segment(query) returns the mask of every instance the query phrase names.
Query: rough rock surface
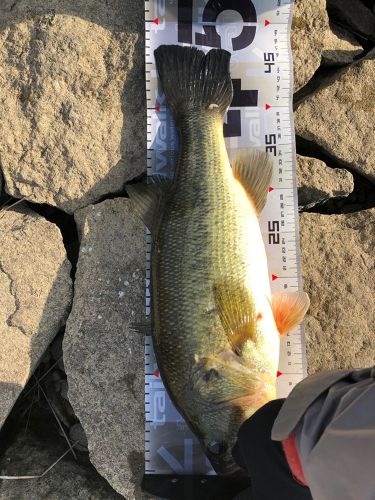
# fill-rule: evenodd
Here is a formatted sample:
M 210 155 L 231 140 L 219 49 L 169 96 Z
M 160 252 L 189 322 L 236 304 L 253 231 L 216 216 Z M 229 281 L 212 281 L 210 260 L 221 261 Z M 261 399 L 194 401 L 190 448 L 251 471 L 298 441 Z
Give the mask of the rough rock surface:
M 370 40 L 375 41 L 375 14 L 360 0 L 327 0 L 327 8 L 330 15 L 337 22 L 350 29 L 355 33 Z
M 358 54 L 358 44 L 354 44 L 351 38 L 342 34 L 332 32 L 329 26 L 329 21 L 326 9 L 326 0 L 295 0 L 294 11 L 292 24 L 291 43 L 293 55 L 294 75 L 294 88 L 296 92 L 307 83 L 311 78 L 320 65 L 323 54 L 329 60 L 340 60 L 342 63 L 351 61 L 354 56 Z
M 0 391 L 0 428 L 45 350 L 67 318 L 71 302 L 72 288 L 70 273 L 71 265 L 67 259 L 60 230 L 54 225 L 25 207 L 19 209 L 0 212 Z
M 68 379 L 69 399 L 86 433 L 91 461 L 96 468 L 118 492 L 124 495 L 127 500 L 139 499 L 144 457 L 144 379 L 142 367 L 144 356 L 143 337 L 129 330 L 130 323 L 144 321 L 145 287 L 145 228 L 131 210 L 129 199 L 113 199 L 79 210 L 75 215 L 81 236 L 81 245 L 76 277 L 73 307 L 68 320 L 64 341 L 64 361 Z
M 355 57 L 360 55 L 363 51 L 362 47 L 351 33 L 331 23 L 330 25 L 331 29 L 326 31 L 324 41 L 324 45 L 322 53 L 322 63 L 326 66 L 336 66 L 345 65 L 351 63 Z
M 351 173 L 344 169 L 337 169 L 329 168 L 323 161 L 313 158 L 297 155 L 297 171 L 298 203 L 299 207 L 306 209 L 311 208 L 317 204 L 331 198 L 348 196 L 353 191 L 354 185 L 353 177 Z
M 48 2 L 40 0 L 3 0 L 0 5 L 0 106 L 0 159 L 6 183 L 6 191 L 15 197 L 56 206 L 68 212 L 87 205 L 108 193 L 120 191 L 126 181 L 145 171 L 145 124 L 143 59 L 144 7 L 141 2 L 112 0 L 104 2 L 100 0 L 52 0 Z
M 24 481 L 20 480 L 6 480 L 0 481 L 0 499 L 5 500 L 39 500 L 43 499 L 60 500 L 72 499 L 77 500 L 119 500 L 123 498 L 115 492 L 104 479 L 99 476 L 90 464 L 80 464 L 74 461 L 68 454 L 46 474 L 43 478 Z M 56 461 L 65 451 L 67 447 L 58 442 L 43 440 L 35 435 L 22 433 L 12 445 L 0 459 L 0 475 L 14 476 L 27 475 L 36 475 L 40 474 Z
M 315 142 L 328 153 L 343 164 L 349 166 L 361 174 L 375 181 L 374 161 L 375 149 L 373 119 L 375 112 L 375 49 L 368 54 L 367 58 L 353 64 L 334 81 L 325 88 L 308 97 L 298 108 L 295 114 L 295 125 L 297 134 L 308 140 Z
M 375 363 L 375 316 L 374 293 L 375 272 L 374 259 L 375 235 L 375 208 L 365 211 L 343 215 L 323 215 L 312 213 L 303 213 L 300 218 L 300 231 L 302 254 L 302 267 L 305 291 L 310 295 L 311 304 L 306 322 L 308 366 L 309 374 L 326 369 L 369 366 Z

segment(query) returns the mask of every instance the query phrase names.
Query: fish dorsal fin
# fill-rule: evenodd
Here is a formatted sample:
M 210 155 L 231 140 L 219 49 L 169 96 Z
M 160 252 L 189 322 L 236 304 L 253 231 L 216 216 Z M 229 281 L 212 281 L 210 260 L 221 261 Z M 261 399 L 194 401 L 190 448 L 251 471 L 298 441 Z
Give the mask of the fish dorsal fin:
M 214 285 L 214 294 L 216 305 L 219 311 L 220 320 L 227 335 L 230 344 L 233 350 L 236 354 L 241 355 L 242 350 L 244 343 L 248 340 L 254 340 L 255 328 L 255 312 L 254 305 L 251 299 L 251 295 L 242 283 L 236 284 L 228 280 Z
M 130 184 L 126 186 L 126 189 L 135 211 L 140 217 L 148 229 L 151 230 L 156 214 L 158 210 L 159 200 L 162 195 L 169 186 L 170 182 L 165 176 L 157 175 L 149 176 L 150 184 Z
M 259 215 L 265 205 L 269 186 L 271 181 L 273 165 L 272 158 L 269 154 L 256 150 L 248 153 L 237 156 L 232 167 L 234 177 L 240 182 L 253 202 L 257 212 Z
M 272 308 L 277 328 L 280 334 L 282 335 L 289 332 L 301 322 L 302 322 L 310 304 L 310 301 L 307 293 L 300 291 L 296 291 L 292 292 L 277 292 L 272 295 Z

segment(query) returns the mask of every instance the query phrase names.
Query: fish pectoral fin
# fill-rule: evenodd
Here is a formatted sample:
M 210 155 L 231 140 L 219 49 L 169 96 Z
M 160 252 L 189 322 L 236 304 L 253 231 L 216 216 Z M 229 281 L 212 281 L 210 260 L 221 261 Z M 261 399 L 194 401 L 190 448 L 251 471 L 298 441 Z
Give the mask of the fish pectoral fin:
M 190 387 L 203 398 L 214 403 L 224 402 L 236 397 L 241 397 L 250 393 L 255 394 L 262 382 L 261 378 L 250 370 L 240 362 L 240 358 L 230 349 L 228 349 L 211 355 L 207 357 L 196 357 L 190 376 Z
M 254 340 L 255 328 L 256 322 L 254 305 L 249 292 L 242 283 L 236 284 L 230 279 L 214 285 L 214 294 L 215 302 L 219 311 L 219 316 L 223 327 L 232 348 L 236 354 L 241 355 L 243 346 L 247 340 Z
M 167 189 L 171 182 L 165 176 L 157 175 L 149 176 L 150 184 L 130 184 L 125 187 L 134 209 L 149 230 L 152 228 L 158 209 L 160 198 Z
M 245 155 L 241 154 L 235 160 L 232 169 L 234 177 L 239 181 L 254 204 L 256 210 L 259 215 L 265 205 L 268 191 L 272 177 L 273 163 L 272 158 L 269 154 L 256 150 L 250 152 Z
M 277 328 L 280 334 L 282 335 L 289 332 L 303 320 L 310 304 L 309 296 L 306 292 L 298 291 L 292 292 L 277 292 L 272 295 L 272 309 Z

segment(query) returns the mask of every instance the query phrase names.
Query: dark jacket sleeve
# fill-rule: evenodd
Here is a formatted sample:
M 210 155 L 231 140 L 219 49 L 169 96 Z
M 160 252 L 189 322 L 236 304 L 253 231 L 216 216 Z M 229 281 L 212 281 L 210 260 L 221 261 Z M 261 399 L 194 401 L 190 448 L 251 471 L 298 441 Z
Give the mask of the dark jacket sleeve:
M 358 370 L 342 370 L 317 374 L 307 378 L 297 385 L 285 401 L 273 426 L 272 439 L 278 441 L 284 441 L 293 432 L 304 475 L 307 481 L 314 500 L 375 500 L 375 367 Z

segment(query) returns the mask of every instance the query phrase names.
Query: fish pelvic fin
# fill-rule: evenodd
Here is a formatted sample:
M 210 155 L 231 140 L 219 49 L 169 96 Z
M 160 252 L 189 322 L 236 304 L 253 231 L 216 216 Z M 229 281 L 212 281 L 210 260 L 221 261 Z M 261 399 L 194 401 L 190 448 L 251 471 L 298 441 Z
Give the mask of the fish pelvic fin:
M 184 47 L 176 45 L 161 45 L 154 51 L 156 64 L 164 93 L 166 97 L 166 101 L 176 120 L 188 111 L 217 110 L 223 115 L 231 103 L 233 96 L 233 89 L 229 71 L 230 53 L 222 49 L 212 49 L 207 54 L 193 47 Z
M 258 150 L 254 150 L 237 156 L 232 166 L 233 176 L 241 183 L 247 194 L 252 201 L 259 216 L 266 203 L 267 195 L 271 180 L 273 167 L 272 157 L 268 154 Z
M 276 325 L 280 335 L 287 333 L 303 321 L 310 304 L 309 296 L 306 292 L 298 291 L 292 292 L 277 292 L 272 295 L 272 308 Z
M 230 344 L 233 350 L 236 354 L 241 355 L 243 347 L 247 340 L 254 340 L 256 325 L 255 308 L 250 293 L 243 284 L 234 283 L 231 279 L 214 285 L 214 296 L 217 307 L 219 311 L 219 315 L 221 322 Z

